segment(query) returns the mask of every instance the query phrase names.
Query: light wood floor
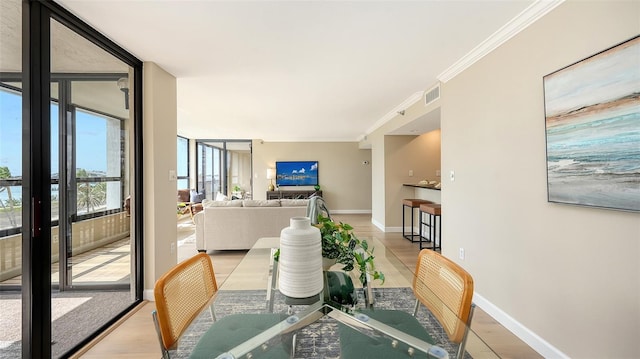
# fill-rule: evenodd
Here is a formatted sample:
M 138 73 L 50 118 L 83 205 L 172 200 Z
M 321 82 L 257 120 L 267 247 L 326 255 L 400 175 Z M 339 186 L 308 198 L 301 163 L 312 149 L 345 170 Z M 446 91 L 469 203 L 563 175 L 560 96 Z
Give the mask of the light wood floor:
M 150 312 L 155 308 L 153 302 L 143 302 L 135 311 L 115 325 L 113 329 L 76 355 L 74 358 L 149 358 L 158 359 L 161 355 Z M 543 358 L 540 355 L 498 323 L 481 309 L 476 308 L 471 327 L 501 358 Z M 411 268 L 415 267 L 418 251 L 418 244 L 403 239 L 400 233 L 386 233 L 382 232 L 372 225 L 370 215 L 335 215 L 335 220 L 351 224 L 355 229 L 355 233 L 361 237 L 374 237 L 378 239 L 402 261 Z M 218 285 L 222 284 L 229 274 L 244 257 L 245 251 L 216 251 L 210 253 L 215 269 Z M 179 258 L 184 258 L 192 254 L 184 253 L 185 249 L 190 252 L 194 249 L 184 245 L 179 250 Z

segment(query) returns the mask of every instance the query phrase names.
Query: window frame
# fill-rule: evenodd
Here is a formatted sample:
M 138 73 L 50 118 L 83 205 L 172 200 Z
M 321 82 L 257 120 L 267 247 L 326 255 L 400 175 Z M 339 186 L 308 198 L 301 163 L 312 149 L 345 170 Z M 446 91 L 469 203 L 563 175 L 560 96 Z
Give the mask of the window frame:
M 23 245 L 22 268 L 22 323 L 22 357 L 51 357 L 51 238 L 50 230 L 41 230 L 51 228 L 50 208 L 51 200 L 47 196 L 50 192 L 50 164 L 42 159 L 49 159 L 50 129 L 49 110 L 51 74 L 50 64 L 51 58 L 51 19 L 56 20 L 131 67 L 133 89 L 133 110 L 131 114 L 134 142 L 130 148 L 133 164 L 134 180 L 131 184 L 134 203 L 143 204 L 143 137 L 142 106 L 143 100 L 142 61 L 53 1 L 22 1 L 22 64 L 20 78 L 24 91 L 22 105 L 23 151 L 23 198 L 28 198 L 23 203 L 22 227 L 30 229 L 22 232 Z M 84 340 L 75 349 L 87 343 L 142 302 L 143 294 L 144 272 L 143 224 L 144 206 L 138 206 L 132 219 L 133 230 L 132 260 L 136 261 L 132 266 L 134 303 L 103 325 L 99 331 Z
M 185 137 L 178 135 L 177 138 L 177 145 L 180 146 L 180 140 L 182 139 L 186 141 L 186 175 L 181 175 L 180 170 L 180 158 L 177 159 L 176 167 L 177 189 L 191 189 L 190 180 L 189 182 L 190 176 L 190 158 L 189 143 L 189 139 Z M 178 183 L 182 180 L 187 180 L 187 188 L 179 188 Z M 177 157 L 180 153 L 180 151 L 177 151 Z
M 204 191 L 207 196 L 206 178 L 208 167 L 212 166 L 212 184 L 216 174 L 215 164 L 219 163 L 220 192 L 226 195 L 229 191 L 229 177 L 230 151 L 227 147 L 227 143 L 247 143 L 251 156 L 250 173 L 253 173 L 253 144 L 252 140 L 246 139 L 196 139 L 196 186 L 198 192 Z M 205 162 L 207 156 L 206 149 L 210 147 L 212 155 L 210 163 Z M 253 177 L 250 175 L 250 181 L 251 193 L 253 185 Z M 212 145 L 211 143 L 216 143 L 221 146 Z M 215 160 L 216 152 L 219 159 Z M 215 192 L 210 195 L 215 197 Z
M 71 185 L 76 187 L 80 183 L 95 183 L 120 182 L 120 199 L 119 208 L 108 209 L 100 211 L 87 212 L 82 214 L 78 214 L 78 209 L 77 200 L 71 204 L 73 208 L 72 222 L 78 222 L 83 220 L 101 217 L 125 211 L 124 205 L 125 191 L 125 164 L 124 153 L 125 139 L 121 136 L 119 140 L 120 154 L 120 177 L 108 176 L 90 177 L 78 179 L 75 175 L 70 179 Z M 66 104 L 61 104 L 60 100 L 52 97 L 49 103 L 58 105 L 58 113 L 65 111 L 71 111 L 75 121 L 77 111 L 79 110 L 96 117 L 103 117 L 119 121 L 120 125 L 120 132 L 124 132 L 124 123 L 126 119 L 118 117 L 84 106 L 77 105 L 72 103 Z M 120 72 L 113 74 L 98 74 L 94 77 L 86 74 L 66 74 L 59 76 L 52 74 L 51 82 L 58 82 L 61 89 L 66 83 L 70 83 L 76 81 L 112 81 L 123 76 Z M 0 91 L 5 91 L 13 93 L 17 95 L 22 99 L 23 93 L 22 89 L 3 83 L 10 81 L 13 76 L 4 73 L 0 75 Z M 23 186 L 23 179 L 22 175 L 18 178 L 8 179 L 0 179 L 0 186 Z M 0 238 L 21 233 L 22 231 L 22 225 L 15 227 L 0 229 Z M 50 180 L 50 185 L 59 185 L 60 181 L 59 177 L 52 177 Z M 52 219 L 51 226 L 59 226 L 59 219 Z M 77 149 L 77 145 L 74 140 L 71 151 L 75 153 Z M 60 153 L 60 147 L 65 145 L 60 141 L 56 150 Z M 74 125 L 74 131 L 71 135 L 72 138 L 77 137 Z M 52 173 L 59 170 L 52 168 Z M 70 157 L 74 154 L 66 154 Z M 61 160 L 59 155 L 58 162 Z

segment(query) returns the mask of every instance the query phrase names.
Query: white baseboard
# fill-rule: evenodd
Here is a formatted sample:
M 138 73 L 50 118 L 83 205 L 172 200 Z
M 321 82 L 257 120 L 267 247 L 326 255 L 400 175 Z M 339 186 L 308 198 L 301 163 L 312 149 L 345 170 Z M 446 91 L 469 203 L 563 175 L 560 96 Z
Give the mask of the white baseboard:
M 519 338 L 544 357 L 547 358 L 570 358 L 538 335 L 517 321 L 495 305 L 480 295 L 476 292 L 474 292 L 473 301 L 477 306 L 483 310 Z
M 402 232 L 402 227 L 385 227 L 383 224 L 376 220 L 372 218 L 371 223 L 380 230 L 386 233 L 389 232 Z
M 522 340 L 545 358 L 570 358 L 538 335 L 520 323 L 489 301 L 477 293 L 474 293 L 473 301 L 477 306 L 481 308 L 501 324 L 515 335 Z M 402 232 L 402 227 L 386 227 L 376 220 L 372 219 L 372 224 L 384 232 Z
M 385 230 L 384 226 L 379 222 L 376 220 L 372 218 L 371 222 L 375 227 L 384 232 Z
M 145 300 L 154 302 L 155 301 L 153 289 L 144 289 L 143 292 L 143 299 Z
M 373 212 L 370 210 L 331 210 L 331 213 L 340 214 L 370 214 Z

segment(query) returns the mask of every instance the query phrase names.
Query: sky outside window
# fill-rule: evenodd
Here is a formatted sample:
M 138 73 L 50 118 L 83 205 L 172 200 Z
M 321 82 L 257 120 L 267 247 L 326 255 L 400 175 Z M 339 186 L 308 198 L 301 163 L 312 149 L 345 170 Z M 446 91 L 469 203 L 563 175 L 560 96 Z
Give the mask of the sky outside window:
M 104 176 L 107 170 L 107 122 L 105 118 L 83 111 L 76 111 L 76 168 L 85 170 L 89 173 L 100 173 Z
M 85 169 L 89 173 L 106 175 L 107 165 L 107 124 L 109 120 L 116 121 L 84 111 L 76 111 L 76 118 L 76 162 L 77 168 Z M 20 94 L 0 88 L 0 167 L 8 167 L 13 178 L 22 177 L 22 99 Z M 51 103 L 51 167 L 52 177 L 57 178 L 59 170 L 58 151 L 59 144 L 58 127 L 58 107 L 57 103 Z M 19 187 L 13 187 L 13 197 L 17 199 L 21 198 L 21 192 Z M 3 191 L 0 196 L 7 196 Z
M 21 157 L 22 145 L 22 105 L 21 103 L 22 99 L 20 95 L 0 88 L 0 167 L 8 167 L 13 177 L 19 177 L 22 173 Z

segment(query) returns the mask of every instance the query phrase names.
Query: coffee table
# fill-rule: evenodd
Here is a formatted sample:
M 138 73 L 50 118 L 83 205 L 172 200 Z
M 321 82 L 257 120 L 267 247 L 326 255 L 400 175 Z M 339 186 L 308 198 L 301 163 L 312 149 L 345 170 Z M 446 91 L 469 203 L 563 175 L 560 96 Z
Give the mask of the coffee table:
M 287 298 L 277 290 L 277 262 L 272 257 L 279 244 L 279 238 L 260 238 L 253 247 L 220 287 L 214 301 L 214 313 L 218 319 L 227 315 L 254 313 L 282 313 L 282 321 L 266 329 L 256 336 L 233 348 L 218 358 L 260 358 L 263 351 L 271 346 L 285 343 L 290 347 L 294 358 L 341 358 L 341 335 L 347 326 L 369 337 L 369 343 L 393 348 L 392 353 L 397 353 L 397 357 L 456 358 L 458 345 L 449 341 L 448 337 L 440 325 L 423 305 L 415 316 L 431 337 L 429 341 L 415 337 L 384 319 L 373 319 L 371 311 L 397 310 L 413 314 L 415 299 L 411 287 L 413 279 L 412 269 L 408 268 L 380 242 L 373 238 L 367 240 L 374 248 L 376 269 L 383 272 L 386 278 L 384 285 L 376 280 L 365 288 L 360 284 L 356 274 L 350 273 L 359 298 L 354 305 L 343 305 L 332 301 L 322 293 L 313 299 L 301 302 Z M 465 358 L 499 358 L 473 331 L 468 330 Z M 176 357 L 188 357 L 189 345 L 197 342 L 198 334 L 204 332 L 211 323 L 206 316 L 201 315 L 187 334 L 181 343 Z M 331 271 L 340 271 L 340 264 L 332 266 Z

